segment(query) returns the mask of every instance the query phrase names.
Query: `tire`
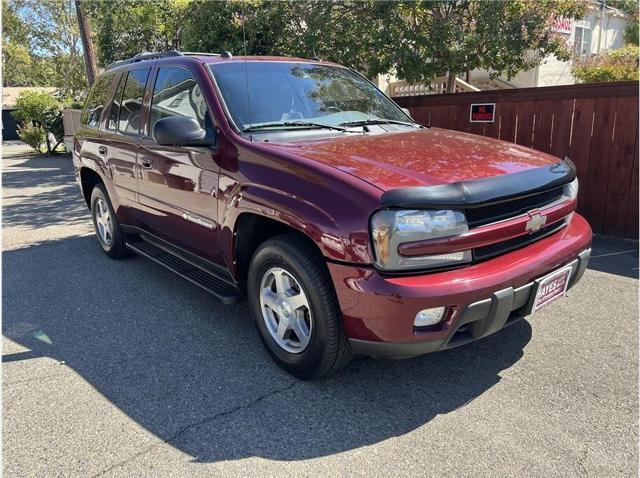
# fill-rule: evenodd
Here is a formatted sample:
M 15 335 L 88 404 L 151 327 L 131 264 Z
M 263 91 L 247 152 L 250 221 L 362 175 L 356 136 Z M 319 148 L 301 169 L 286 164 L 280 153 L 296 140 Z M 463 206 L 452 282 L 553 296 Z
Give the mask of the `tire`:
M 92 218 L 98 241 L 103 251 L 110 257 L 114 259 L 120 259 L 130 254 L 125 246 L 125 236 L 119 223 L 106 190 L 103 184 L 99 183 L 94 186 L 91 196 L 91 210 Z M 105 235 L 101 230 L 105 228 L 105 222 L 109 223 L 111 227 L 109 233 Z
M 315 379 L 329 376 L 337 372 L 350 362 L 351 356 L 350 345 L 344 330 L 341 314 L 331 279 L 323 257 L 305 238 L 294 234 L 285 234 L 265 241 L 256 251 L 249 266 L 247 288 L 250 308 L 260 337 L 270 355 L 280 367 L 300 379 Z M 287 307 L 287 293 L 279 296 L 272 291 L 278 291 L 277 277 L 286 277 L 283 283 L 287 283 L 292 305 Z M 280 326 L 285 315 L 291 317 L 285 321 L 290 327 L 283 336 L 286 340 L 280 339 Z M 282 297 L 281 302 L 274 300 L 283 306 L 270 307 L 267 303 L 273 305 L 274 297 Z M 305 298 L 308 305 L 295 308 Z M 301 339 L 295 335 L 297 330 L 306 339 Z M 297 327 L 293 323 L 303 324 Z M 275 322 L 277 318 L 277 332 Z

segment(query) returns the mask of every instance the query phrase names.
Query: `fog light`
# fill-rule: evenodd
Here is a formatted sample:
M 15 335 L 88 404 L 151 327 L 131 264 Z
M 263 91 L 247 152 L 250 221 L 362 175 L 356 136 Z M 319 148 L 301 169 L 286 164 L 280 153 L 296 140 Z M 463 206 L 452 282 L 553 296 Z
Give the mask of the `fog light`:
M 419 327 L 429 326 L 437 324 L 443 318 L 446 308 L 444 307 L 439 307 L 437 308 L 425 309 L 419 312 L 416 316 L 414 322 L 414 326 Z

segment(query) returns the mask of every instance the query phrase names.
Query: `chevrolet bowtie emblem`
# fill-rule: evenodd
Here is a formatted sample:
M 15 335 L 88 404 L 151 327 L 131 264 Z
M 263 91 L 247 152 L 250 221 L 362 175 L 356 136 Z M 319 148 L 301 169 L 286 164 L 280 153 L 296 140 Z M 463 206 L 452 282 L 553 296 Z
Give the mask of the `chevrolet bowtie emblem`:
M 546 223 L 547 219 L 547 215 L 543 215 L 538 211 L 529 211 L 528 214 L 530 216 L 530 220 L 525 224 L 525 230 L 530 233 L 534 233 L 539 231 Z

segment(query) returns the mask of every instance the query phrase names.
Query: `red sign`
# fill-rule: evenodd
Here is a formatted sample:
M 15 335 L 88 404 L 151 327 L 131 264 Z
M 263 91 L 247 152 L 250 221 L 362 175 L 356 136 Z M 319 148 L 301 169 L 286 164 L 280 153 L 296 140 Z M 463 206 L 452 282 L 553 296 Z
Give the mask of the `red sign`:
M 561 17 L 557 18 L 552 18 L 552 31 L 563 34 L 571 35 L 572 27 L 573 20 L 570 18 Z
M 485 104 L 472 104 L 470 112 L 470 122 L 494 122 L 495 118 L 495 103 L 487 103 Z

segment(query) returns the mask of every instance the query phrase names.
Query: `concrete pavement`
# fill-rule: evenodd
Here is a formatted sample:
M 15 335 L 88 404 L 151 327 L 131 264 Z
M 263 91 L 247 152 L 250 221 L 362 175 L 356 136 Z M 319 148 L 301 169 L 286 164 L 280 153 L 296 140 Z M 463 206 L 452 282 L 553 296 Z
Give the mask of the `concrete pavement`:
M 355 361 L 339 376 L 320 382 L 299 382 L 273 365 L 258 339 L 245 304 L 225 306 L 187 282 L 138 257 L 116 262 L 103 255 L 92 233 L 89 215 L 73 179 L 70 159 L 36 157 L 13 155 L 3 159 L 3 470 L 6 477 L 43 476 L 501 476 L 636 476 L 638 463 L 638 259 L 636 243 L 596 238 L 591 266 L 569 297 L 505 331 L 468 346 L 407 361 L 383 362 L 367 359 Z

